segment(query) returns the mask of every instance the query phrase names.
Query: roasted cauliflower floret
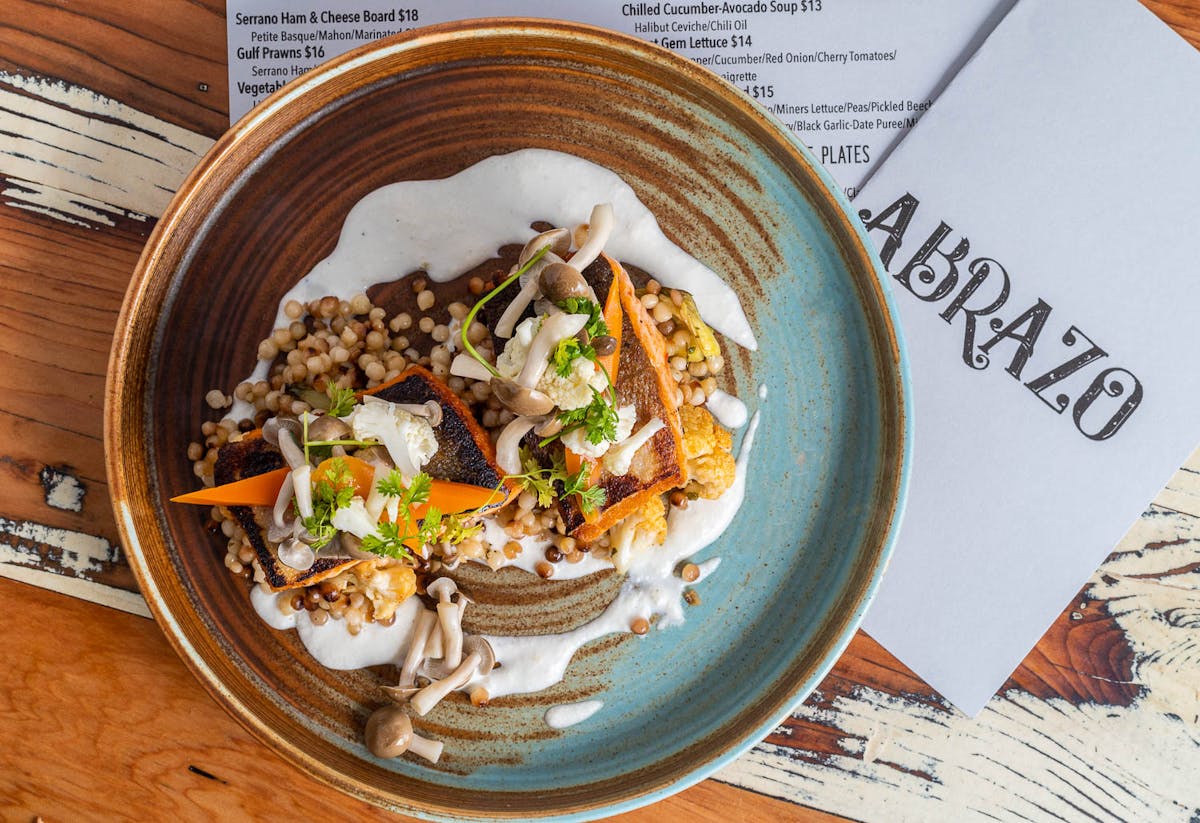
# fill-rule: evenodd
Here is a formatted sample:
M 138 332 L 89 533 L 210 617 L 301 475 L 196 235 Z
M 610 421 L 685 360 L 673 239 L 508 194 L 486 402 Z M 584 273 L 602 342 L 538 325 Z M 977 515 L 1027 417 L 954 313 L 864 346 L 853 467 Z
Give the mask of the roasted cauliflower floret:
M 666 508 L 661 495 L 652 495 L 641 507 L 614 526 L 610 531 L 612 560 L 616 571 L 624 573 L 628 568 L 632 557 L 637 553 L 651 546 L 660 544 L 665 540 L 667 531 Z
M 371 601 L 375 621 L 385 621 L 391 618 L 400 604 L 414 593 L 416 588 L 415 573 L 411 567 L 399 564 L 383 565 L 377 561 L 366 561 L 355 566 L 350 570 L 359 580 L 358 590 Z
M 732 437 L 729 431 L 717 424 L 710 412 L 702 407 L 685 404 L 679 408 L 683 437 L 682 447 L 686 460 L 688 483 L 684 488 L 686 493 L 707 499 L 718 499 L 733 483 L 736 473 L 736 462 L 732 455 Z

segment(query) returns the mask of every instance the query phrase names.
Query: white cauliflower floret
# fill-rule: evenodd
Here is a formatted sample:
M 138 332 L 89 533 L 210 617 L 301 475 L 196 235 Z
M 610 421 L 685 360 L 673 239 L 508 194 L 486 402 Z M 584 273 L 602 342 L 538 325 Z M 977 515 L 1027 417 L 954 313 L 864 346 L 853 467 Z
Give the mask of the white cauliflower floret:
M 591 443 L 586 436 L 586 430 L 582 428 L 574 429 L 562 435 L 561 439 L 564 445 L 573 452 L 587 459 L 597 459 L 605 455 L 614 443 L 624 440 L 630 436 L 637 417 L 636 409 L 632 404 L 618 408 L 617 413 L 618 421 L 616 429 L 616 441 L 603 440 L 600 444 Z
M 345 420 L 350 425 L 355 438 L 361 440 L 377 440 L 382 443 L 404 478 L 408 480 L 417 474 L 438 450 L 438 444 L 429 420 L 412 414 L 387 401 L 368 395 Z
M 513 379 L 520 373 L 524 365 L 529 349 L 536 334 L 540 327 L 540 318 L 532 317 L 523 321 L 515 328 L 513 336 L 507 341 L 503 350 L 497 359 L 496 364 L 497 371 L 506 378 Z
M 332 526 L 339 531 L 348 532 L 361 539 L 365 538 L 376 531 L 378 523 L 377 518 L 373 518 L 368 511 L 362 497 L 356 496 L 351 499 L 349 505 L 337 508 L 331 519 Z
M 604 375 L 590 359 L 578 357 L 570 362 L 571 373 L 564 377 L 552 367 L 547 369 L 534 387 L 549 397 L 560 409 L 567 410 L 583 408 L 593 401 L 593 391 L 603 391 L 608 387 Z M 508 340 L 496 363 L 497 370 L 504 378 L 515 379 L 524 367 L 531 344 L 541 325 L 541 318 L 528 318 L 516 327 L 513 337 Z
M 593 401 L 593 391 L 604 391 L 607 387 L 607 382 L 602 372 L 588 358 L 578 357 L 571 362 L 571 373 L 566 377 L 559 375 L 553 368 L 549 368 L 538 382 L 536 388 L 548 396 L 560 409 L 568 410 L 586 407 Z

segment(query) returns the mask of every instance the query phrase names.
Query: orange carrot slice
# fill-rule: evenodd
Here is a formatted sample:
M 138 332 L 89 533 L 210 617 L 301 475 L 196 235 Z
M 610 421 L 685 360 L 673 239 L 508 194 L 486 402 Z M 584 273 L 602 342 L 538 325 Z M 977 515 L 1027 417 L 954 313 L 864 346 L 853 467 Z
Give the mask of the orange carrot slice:
M 220 486 L 201 490 L 172 498 L 172 502 L 202 505 L 247 506 L 273 506 L 289 470 L 283 468 Z M 490 488 L 434 479 L 431 483 L 430 497 L 426 503 L 415 508 L 415 516 L 422 518 L 430 506 L 436 507 L 444 514 L 455 514 L 476 509 L 505 500 L 505 494 Z M 370 492 L 374 471 L 367 462 L 351 457 L 342 457 L 354 479 L 357 494 L 365 498 Z M 314 483 L 328 470 L 328 459 L 314 469 Z
M 172 498 L 170 502 L 212 506 L 273 506 L 285 479 L 291 470 L 282 468 L 219 486 L 203 489 Z
M 322 461 L 312 472 L 312 481 L 314 485 L 326 477 L 336 461 L 340 460 L 353 481 L 355 493 L 365 499 L 371 493 L 374 476 L 374 468 L 364 460 L 350 456 L 332 457 Z

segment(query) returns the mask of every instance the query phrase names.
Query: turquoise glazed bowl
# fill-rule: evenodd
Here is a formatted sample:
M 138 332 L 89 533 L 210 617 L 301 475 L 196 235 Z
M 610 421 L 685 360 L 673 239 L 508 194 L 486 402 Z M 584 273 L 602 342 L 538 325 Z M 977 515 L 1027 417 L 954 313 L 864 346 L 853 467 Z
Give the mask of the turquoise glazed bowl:
M 704 778 L 760 741 L 820 682 L 849 641 L 883 572 L 902 508 L 911 445 L 905 358 L 879 263 L 835 183 L 785 128 L 725 81 L 685 59 L 634 38 L 580 25 L 532 20 L 482 20 L 418 30 L 356 50 L 289 84 L 232 127 L 193 172 L 154 231 L 128 294 L 110 367 L 106 423 L 110 482 L 124 542 L 148 602 L 177 650 L 214 697 L 260 738 L 307 772 L 355 796 L 397 811 L 435 819 L 589 819 L 645 805 Z M 739 295 L 760 344 L 754 353 L 726 343 L 725 387 L 759 415 L 744 505 L 723 537 L 699 556 L 722 558 L 681 627 L 596 640 L 578 654 L 564 682 L 543 693 L 493 701 L 484 708 L 449 699 L 420 721 L 419 729 L 447 742 L 441 765 L 373 758 L 360 743 L 363 719 L 379 701 L 380 671 L 334 672 L 315 664 L 292 633 L 271 631 L 251 611 L 244 582 L 224 570 L 220 541 L 205 533 L 203 512 L 165 502 L 195 484 L 185 452 L 205 416 L 204 393 L 248 374 L 282 293 L 333 249 L 350 206 L 374 189 L 397 180 L 443 178 L 491 155 L 529 147 L 566 151 L 608 167 L 632 186 L 672 240 L 724 277 Z M 545 581 L 467 568 L 462 583 L 479 594 L 473 631 L 499 623 L 549 631 L 576 625 L 601 611 L 621 583 L 612 572 L 581 581 Z M 588 698 L 604 701 L 601 712 L 564 731 L 551 730 L 542 718 L 547 707 Z

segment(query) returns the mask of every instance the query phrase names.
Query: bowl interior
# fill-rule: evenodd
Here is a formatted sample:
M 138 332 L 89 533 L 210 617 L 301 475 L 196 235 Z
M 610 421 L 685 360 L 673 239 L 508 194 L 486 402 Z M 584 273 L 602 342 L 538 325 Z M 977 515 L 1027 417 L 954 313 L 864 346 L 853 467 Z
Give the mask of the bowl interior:
M 703 776 L 763 735 L 822 677 L 853 631 L 883 563 L 901 492 L 906 439 L 899 350 L 871 257 L 817 165 L 771 120 L 711 74 L 642 42 L 574 24 L 493 21 L 445 26 L 355 52 L 278 93 L 222 139 L 189 180 L 158 227 L 131 288 L 110 374 L 109 458 L 119 522 L 144 591 L 176 647 L 209 689 L 249 727 L 298 764 L 349 792 L 392 808 L 433 816 L 587 815 L 637 805 Z M 377 672 L 330 672 L 312 661 L 293 634 L 271 631 L 252 613 L 243 583 L 224 570 L 220 540 L 204 532 L 204 511 L 165 502 L 195 484 L 185 452 L 205 418 L 204 393 L 248 375 L 283 293 L 335 247 L 344 217 L 357 200 L 387 182 L 446 177 L 487 156 L 529 147 L 566 151 L 606 166 L 630 184 L 673 240 L 733 284 L 759 338 L 757 353 L 726 343 L 730 390 L 762 414 L 751 457 L 746 502 L 725 536 L 701 556 L 723 558 L 680 627 L 601 640 L 583 649 L 563 683 L 542 694 L 502 700 L 480 709 L 450 701 L 425 718 L 425 731 L 448 742 L 443 768 L 374 758 L 357 742 L 362 721 L 377 701 Z M 592 615 L 616 592 L 617 579 L 534 584 L 514 571 L 472 580 L 478 585 L 501 584 L 507 595 L 481 607 L 478 623 L 536 615 L 550 627 L 572 626 Z M 547 706 L 592 697 L 604 700 L 604 709 L 581 725 L 556 733 L 541 718 Z

